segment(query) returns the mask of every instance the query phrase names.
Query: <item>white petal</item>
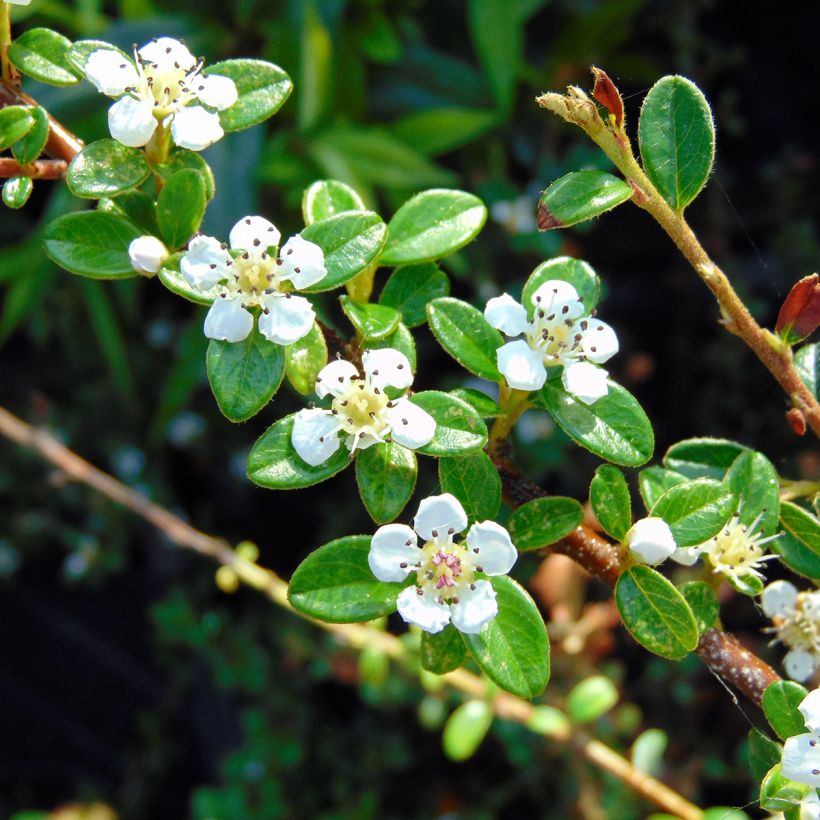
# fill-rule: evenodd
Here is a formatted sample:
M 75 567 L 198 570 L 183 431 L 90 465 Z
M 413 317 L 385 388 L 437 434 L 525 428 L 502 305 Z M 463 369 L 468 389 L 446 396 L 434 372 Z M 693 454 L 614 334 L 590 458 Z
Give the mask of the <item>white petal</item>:
M 703 551 L 702 547 L 699 545 L 690 547 L 678 547 L 670 557 L 675 562 L 684 566 L 693 566 L 698 560 Z
M 412 449 L 422 447 L 431 441 L 434 436 L 436 428 L 436 423 L 432 416 L 406 398 L 402 398 L 393 403 L 393 407 L 385 409 L 385 417 L 392 430 L 392 439 L 402 446 Z
M 310 332 L 314 322 L 315 314 L 311 303 L 303 297 L 283 294 L 272 294 L 261 299 L 264 309 L 259 318 L 258 324 L 260 332 L 269 340 L 281 345 L 288 345 L 302 338 Z
M 320 409 L 303 409 L 296 414 L 292 429 L 291 442 L 298 455 L 308 464 L 312 466 L 319 466 L 338 450 L 342 440 L 337 435 L 339 427 L 335 417 L 328 411 Z
M 806 728 L 813 733 L 820 731 L 820 688 L 811 691 L 801 702 L 798 707 L 799 710 L 804 717 Z
M 414 528 L 421 538 L 428 540 L 442 536 L 446 536 L 451 527 L 456 534 L 461 532 L 467 527 L 467 517 L 460 502 L 450 492 L 426 498 L 421 501 L 414 520 Z
M 346 360 L 338 359 L 332 361 L 318 372 L 315 391 L 320 399 L 328 395 L 339 396 L 347 387 L 346 383 L 352 378 L 359 378 L 359 373 L 353 364 Z
M 12 5 L 19 5 L 26 6 L 30 4 L 31 0 L 4 0 L 7 2 Z
M 110 107 L 108 114 L 109 129 L 112 137 L 128 147 L 141 147 L 147 144 L 157 127 L 157 121 L 153 114 L 153 107 L 150 101 L 134 99 L 128 96 L 124 96 Z
M 527 311 L 521 304 L 516 302 L 509 294 L 505 293 L 489 300 L 484 310 L 484 316 L 490 325 L 500 330 L 508 336 L 516 336 L 524 332 L 528 325 Z
M 362 363 L 364 371 L 371 385 L 381 388 L 389 386 L 401 389 L 409 388 L 413 381 L 413 373 L 408 359 L 404 354 L 392 348 L 382 348 L 384 349 L 365 350 L 362 356 Z
M 118 52 L 110 49 L 101 49 L 91 53 L 86 61 L 84 69 L 87 77 L 101 93 L 114 97 L 122 95 L 126 88 L 135 87 L 140 81 L 139 75 L 133 63 Z
M 156 64 L 160 70 L 174 69 L 177 63 L 181 69 L 187 72 L 196 65 L 196 59 L 186 46 L 178 40 L 167 37 L 161 37 L 151 41 L 140 48 L 138 52 L 139 56 L 149 62 Z
M 562 383 L 566 391 L 585 404 L 590 405 L 608 393 L 607 376 L 607 371 L 602 368 L 587 362 L 574 362 L 564 367 L 562 378 Z
M 473 525 L 467 535 L 466 542 L 469 548 L 474 551 L 474 563 L 482 568 L 483 573 L 491 576 L 507 574 L 516 561 L 518 554 L 506 529 L 493 521 L 487 520 Z
M 200 290 L 210 290 L 220 281 L 226 279 L 230 276 L 229 264 L 231 260 L 230 254 L 223 248 L 217 239 L 208 236 L 200 235 L 190 240 L 187 252 L 180 261 L 180 271 L 191 286 Z
M 194 82 L 198 99 L 206 105 L 219 110 L 223 110 L 234 104 L 238 98 L 238 92 L 234 81 L 228 77 L 217 75 L 200 76 Z
M 783 660 L 786 671 L 789 677 L 793 680 L 800 682 L 807 680 L 813 673 L 815 669 L 815 659 L 813 654 L 801 649 L 792 649 L 786 655 Z
M 561 280 L 547 280 L 534 293 L 532 299 L 533 305 L 537 310 L 542 311 L 548 316 L 553 314 L 564 319 L 574 319 L 583 315 L 586 311 L 583 304 L 579 299 L 576 289 L 568 282 Z
M 816 790 L 812 790 L 800 801 L 800 820 L 820 820 L 820 798 Z
M 258 216 L 246 216 L 235 224 L 231 230 L 229 237 L 230 247 L 235 250 L 245 250 L 261 254 L 266 251 L 268 247 L 277 247 L 281 236 L 277 228 L 265 218 Z
M 249 334 L 253 327 L 253 315 L 242 306 L 239 298 L 220 297 L 215 299 L 205 319 L 204 330 L 205 335 L 209 338 L 233 342 L 244 340 Z
M 634 557 L 643 563 L 654 565 L 671 556 L 677 549 L 671 530 L 665 521 L 657 517 L 647 517 L 636 522 L 629 531 L 624 540 Z
M 509 386 L 515 389 L 530 391 L 539 390 L 544 384 L 546 380 L 546 369 L 543 362 L 543 355 L 529 346 L 525 340 L 518 340 L 502 345 L 497 351 L 497 365 L 499 370 L 505 377 Z
M 594 318 L 589 318 L 574 323 L 572 334 L 580 333 L 584 355 L 590 361 L 601 365 L 619 351 L 619 342 L 614 330 L 607 324 Z M 586 323 L 586 330 L 582 327 Z
M 141 272 L 156 273 L 169 255 L 168 249 L 158 238 L 151 235 L 146 235 L 133 240 L 129 245 L 129 258 L 134 269 Z
M 468 634 L 477 634 L 485 624 L 497 615 L 498 607 L 495 591 L 489 581 L 481 580 L 474 582 L 475 590 L 468 588 L 459 593 L 459 603 L 451 605 L 451 617 L 453 625 L 462 632 Z
M 794 611 L 798 593 L 797 589 L 789 581 L 777 580 L 767 585 L 761 593 L 761 605 L 764 612 L 769 618 L 775 615 L 786 615 Z
M 174 115 L 171 125 L 171 131 L 173 140 L 176 145 L 195 151 L 201 151 L 221 138 L 224 134 L 218 115 L 208 111 L 200 106 L 189 106 L 180 110 Z
M 296 289 L 302 289 L 314 284 L 326 276 L 323 251 L 317 244 L 303 239 L 300 235 L 295 235 L 289 239 L 281 249 L 279 256 L 281 263 L 278 268 L 279 278 L 290 280 Z
M 418 547 L 416 534 L 410 527 L 400 524 L 389 524 L 379 528 L 372 538 L 368 558 L 369 567 L 378 580 L 386 582 L 402 582 L 410 572 L 415 570 L 415 565 L 421 558 L 421 552 Z
M 397 610 L 405 622 L 411 623 L 432 634 L 438 633 L 446 627 L 450 620 L 450 608 L 445 604 L 439 603 L 433 591 L 425 590 L 423 595 L 419 595 L 416 587 L 412 586 L 402 590 L 397 599 Z
M 808 592 L 803 593 L 801 603 L 803 613 L 810 619 L 814 621 L 820 621 L 820 591 Z
M 788 738 L 785 742 L 782 755 L 781 768 L 782 774 L 789 779 L 812 786 L 820 786 L 820 742 L 810 733 L 805 733 Z

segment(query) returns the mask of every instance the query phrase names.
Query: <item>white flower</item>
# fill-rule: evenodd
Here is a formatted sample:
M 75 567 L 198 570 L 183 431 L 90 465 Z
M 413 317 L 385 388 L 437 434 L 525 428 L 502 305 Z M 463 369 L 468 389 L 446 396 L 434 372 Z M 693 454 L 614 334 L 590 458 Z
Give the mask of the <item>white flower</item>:
M 304 288 L 318 282 L 326 275 L 323 252 L 319 246 L 298 236 L 291 237 L 276 255 L 281 234 L 272 223 L 262 217 L 248 216 L 239 221 L 231 230 L 229 238 L 232 255 L 216 238 L 199 235 L 190 240 L 187 253 L 180 261 L 181 273 L 191 286 L 205 294 L 216 296 L 205 320 L 204 333 L 210 338 L 234 342 L 244 340 L 253 328 L 253 315 L 249 309 L 255 306 L 262 308 L 258 323 L 260 333 L 269 340 L 281 345 L 288 345 L 305 336 L 311 328 L 316 317 L 311 303 L 303 297 L 293 295 L 287 288 Z
M 26 6 L 30 4 L 32 0 L 6 0 L 4 1 L 12 5 L 22 5 Z
M 803 716 L 809 732 L 788 738 L 785 742 L 782 755 L 781 768 L 783 776 L 791 780 L 814 787 L 820 786 L 820 726 L 820 689 L 815 689 L 804 698 L 798 707 Z
M 489 324 L 511 337 L 524 334 L 524 338 L 503 344 L 497 351 L 498 368 L 511 388 L 529 391 L 539 390 L 545 384 L 548 367 L 563 366 L 562 381 L 565 389 L 587 405 L 607 394 L 606 371 L 596 366 L 605 362 L 618 351 L 618 340 L 611 327 L 589 316 L 578 293 L 572 285 L 562 280 L 548 280 L 537 289 L 532 298 L 533 318 L 529 320 L 527 309 L 506 294 L 490 299 L 483 312 Z
M 492 576 L 508 574 L 518 556 L 507 530 L 491 520 L 473 524 L 464 541 L 455 544 L 453 539 L 467 527 L 467 517 L 459 501 L 450 493 L 423 499 L 414 520 L 414 529 L 402 524 L 391 524 L 381 527 L 372 538 L 368 560 L 371 570 L 380 581 L 401 583 L 413 571 L 416 575 L 416 584 L 401 591 L 397 599 L 398 612 L 406 622 L 413 623 L 429 633 L 438 633 L 450 622 L 463 633 L 475 634 L 498 613 L 496 594 L 490 582 L 479 578 L 477 574 Z
M 647 517 L 636 522 L 626 535 L 624 541 L 634 558 L 642 563 L 653 565 L 660 563 L 673 554 L 677 548 L 672 532 L 668 525 L 663 519 L 656 517 Z
M 800 820 L 820 820 L 820 797 L 814 788 L 800 801 Z
M 133 240 L 130 244 L 128 251 L 131 264 L 136 271 L 143 273 L 156 273 L 169 255 L 168 249 L 159 239 L 151 235 L 146 235 Z
M 231 106 L 239 96 L 232 79 L 217 75 L 206 76 L 202 72 L 202 62 L 197 60 L 182 42 L 165 37 L 153 40 L 134 52 L 134 63 L 114 49 L 99 49 L 90 54 L 84 67 L 86 75 L 101 93 L 118 99 L 109 110 L 108 118 L 111 136 L 127 146 L 141 147 L 147 144 L 160 124 L 170 127 L 174 143 L 189 150 L 200 151 L 224 135 L 218 115 L 199 104 L 221 111 Z
M 386 387 L 406 389 L 412 384 L 413 376 L 409 362 L 404 354 L 392 348 L 365 350 L 362 356 L 364 378 L 351 362 L 339 359 L 330 363 L 319 372 L 315 390 L 320 399 L 330 394 L 333 398 L 330 409 L 304 409 L 295 416 L 291 442 L 299 456 L 308 464 L 318 467 L 336 452 L 344 440 L 352 456 L 356 451 L 390 439 L 407 448 L 415 449 L 430 442 L 436 430 L 435 420 L 425 411 L 404 397 L 392 400 L 383 392 Z
M 790 678 L 802 682 L 811 677 L 820 664 L 820 591 L 800 592 L 788 581 L 779 580 L 767 585 L 761 594 L 761 603 L 764 613 L 772 619 L 774 625 L 769 631 L 775 633 L 776 639 L 790 648 L 784 659 L 784 665 Z M 820 729 L 820 723 L 816 728 L 809 726 L 814 731 Z

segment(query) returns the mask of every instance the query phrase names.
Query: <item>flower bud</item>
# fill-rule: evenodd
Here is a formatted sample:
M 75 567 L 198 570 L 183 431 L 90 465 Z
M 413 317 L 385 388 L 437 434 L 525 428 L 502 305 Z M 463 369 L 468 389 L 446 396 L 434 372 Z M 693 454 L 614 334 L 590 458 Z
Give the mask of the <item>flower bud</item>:
M 145 235 L 132 241 L 129 246 L 129 257 L 134 270 L 144 274 L 155 274 L 169 255 L 169 251 L 159 239 L 150 235 Z
M 787 342 L 791 344 L 807 337 L 820 325 L 820 277 L 815 273 L 800 280 L 793 286 L 780 309 L 775 327 L 777 333 L 783 335 Z
M 591 69 L 594 79 L 593 98 L 606 108 L 611 115 L 616 128 L 621 128 L 624 121 L 624 108 L 621 96 L 616 86 L 604 71 L 594 66 Z
M 660 563 L 673 554 L 677 548 L 673 535 L 667 523 L 660 518 L 654 517 L 647 517 L 636 522 L 626 535 L 624 542 L 634 558 L 642 563 L 653 565 Z

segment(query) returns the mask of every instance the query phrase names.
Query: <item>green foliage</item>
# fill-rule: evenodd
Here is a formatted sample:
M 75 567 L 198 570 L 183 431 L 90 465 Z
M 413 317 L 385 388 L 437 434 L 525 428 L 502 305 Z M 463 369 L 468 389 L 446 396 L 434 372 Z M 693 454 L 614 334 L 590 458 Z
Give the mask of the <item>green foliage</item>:
M 503 413 L 497 402 L 481 391 L 471 388 L 462 388 L 452 389 L 451 394 L 465 401 L 478 411 L 482 418 L 494 418 L 504 414 Z
M 227 132 L 242 130 L 258 124 L 275 114 L 285 102 L 292 91 L 293 85 L 288 74 L 276 65 L 261 60 L 251 59 L 232 59 L 207 66 L 206 73 L 229 77 L 234 81 L 239 95 L 237 101 L 219 114 L 222 127 Z
M 208 164 L 199 153 L 187 149 L 176 147 L 172 152 L 166 162 L 154 166 L 154 170 L 166 184 L 170 178 L 181 170 L 192 170 L 198 173 L 205 187 L 206 198 L 209 202 L 215 196 L 215 184 L 213 172 Z
M 794 735 L 800 734 L 806 731 L 803 715 L 798 711 L 798 706 L 808 693 L 806 689 L 796 682 L 779 680 L 770 684 L 763 693 L 762 705 L 765 716 L 779 737 L 784 740 Z
M 414 452 L 394 442 L 388 442 L 371 446 L 360 452 L 356 460 L 356 478 L 362 502 L 373 520 L 378 524 L 385 524 L 394 520 L 403 510 L 415 489 L 417 474 L 417 460 Z
M 651 509 L 651 515 L 664 519 L 669 525 L 678 546 L 692 546 L 701 544 L 718 533 L 733 513 L 738 501 L 725 484 L 709 479 L 702 478 L 674 486 L 661 495 Z
M 431 415 L 437 423 L 433 439 L 427 444 L 418 448 L 418 452 L 427 455 L 441 457 L 464 455 L 481 449 L 487 442 L 487 430 L 485 422 L 474 408 L 466 402 L 452 395 L 439 391 L 424 391 L 413 395 L 410 400 Z
M 566 704 L 567 712 L 571 720 L 576 723 L 586 723 L 594 721 L 613 708 L 618 701 L 619 697 L 617 689 L 609 678 L 600 675 L 596 675 L 587 678 L 576 685 L 569 693 Z
M 448 296 L 450 289 L 449 278 L 432 262 L 396 268 L 390 276 L 379 297 L 379 303 L 393 308 L 399 311 L 405 324 L 411 328 L 421 325 L 426 321 L 426 308 L 428 303 L 437 298 Z
M 433 634 L 423 631 L 421 636 L 420 657 L 422 668 L 429 672 L 439 675 L 445 674 L 461 666 L 467 657 L 467 651 L 460 632 L 453 625 L 448 625 L 440 632 Z
M 541 229 L 566 227 L 595 218 L 629 200 L 632 195 L 632 190 L 628 184 L 613 175 L 597 170 L 583 170 L 570 173 L 553 182 L 541 196 L 539 203 L 539 225 Z
M 589 497 L 593 512 L 604 530 L 618 541 L 622 541 L 632 525 L 631 501 L 628 486 L 622 472 L 616 467 L 609 465 L 601 465 L 597 470 L 591 483 Z
M 757 728 L 752 728 L 748 734 L 749 756 L 749 763 L 755 780 L 762 781 L 766 776 L 769 770 L 780 763 L 782 750 L 779 745 Z
M 639 472 L 639 489 L 645 506 L 647 510 L 651 509 L 662 494 L 673 487 L 686 482 L 686 477 L 672 470 L 668 470 L 658 466 L 651 466 Z
M 600 295 L 600 279 L 591 266 L 582 260 L 564 256 L 551 259 L 540 264 L 532 273 L 527 280 L 522 291 L 522 303 L 527 310 L 528 316 L 532 318 L 534 311 L 533 297 L 538 288 L 545 282 L 551 280 L 566 281 L 574 287 L 588 311 L 592 311 L 597 305 Z
M 46 144 L 49 134 L 49 124 L 47 114 L 43 108 L 38 106 L 27 109 L 35 122 L 28 132 L 10 147 L 14 157 L 22 166 L 32 162 L 40 156 Z
M 722 482 L 727 471 L 745 448 L 733 441 L 709 438 L 693 438 L 672 445 L 667 451 L 663 459 L 664 466 L 689 478 L 711 478 Z
M 206 185 L 201 174 L 192 169 L 182 169 L 168 177 L 157 199 L 156 214 L 158 225 L 162 238 L 170 250 L 183 247 L 198 230 L 206 209 L 207 199 Z
M 760 453 L 750 450 L 746 450 L 738 456 L 725 475 L 725 483 L 738 499 L 738 515 L 740 522 L 750 526 L 760 518 L 756 531 L 767 535 L 772 534 L 777 527 L 780 507 L 778 474 L 770 461 Z
M 794 355 L 794 363 L 802 380 L 816 397 L 820 397 L 820 345 L 815 343 L 802 346 Z
M 309 225 L 327 217 L 351 210 L 365 210 L 364 203 L 356 191 L 345 183 L 333 179 L 316 181 L 304 191 L 302 202 L 302 213 L 305 224 Z
M 771 769 L 761 782 L 760 795 L 760 807 L 768 811 L 775 812 L 787 812 L 796 808 L 809 791 L 809 786 L 791 781 L 784 777 L 781 772 L 781 767 L 778 763 Z
M 215 288 L 210 291 L 203 291 L 192 286 L 179 270 L 180 261 L 183 254 L 177 253 L 168 258 L 158 272 L 158 278 L 161 283 L 172 292 L 194 303 L 205 306 L 211 306 L 219 290 Z
M 0 150 L 5 150 L 23 138 L 34 127 L 35 121 L 29 108 L 21 106 L 11 105 L 0 108 Z
M 366 340 L 381 339 L 392 333 L 396 328 L 401 318 L 401 314 L 393 308 L 378 304 L 362 304 L 352 300 L 349 296 L 343 295 L 340 300 L 343 311 L 358 333 Z
M 46 84 L 58 86 L 70 86 L 78 83 L 82 76 L 66 57 L 72 42 L 55 31 L 45 28 L 34 28 L 26 31 L 18 37 L 9 45 L 8 56 L 11 62 L 24 74 Z
M 107 138 L 87 145 L 70 163 L 66 179 L 69 188 L 76 197 L 96 199 L 115 196 L 138 186 L 149 176 L 150 168 L 142 150 L 125 146 L 116 140 Z
M 469 759 L 477 750 L 490 728 L 494 718 L 494 712 L 492 707 L 489 703 L 479 700 L 471 700 L 462 704 L 454 711 L 445 724 L 442 739 L 443 748 L 446 756 L 452 760 L 459 762 Z
M 816 580 L 820 579 L 820 522 L 814 515 L 790 502 L 784 502 L 780 507 L 780 525 L 785 532 L 772 543 L 772 550 L 781 556 L 782 561 L 794 571 L 809 578 Z
M 693 613 L 696 621 L 699 635 L 714 626 L 719 614 L 719 603 L 714 589 L 708 584 L 702 581 L 692 581 L 684 584 L 680 587 L 680 591 Z
M 3 183 L 2 190 L 2 197 L 4 205 L 12 209 L 18 209 L 23 207 L 28 200 L 33 190 L 33 183 L 30 177 L 26 176 L 10 177 Z
M 583 507 L 574 499 L 555 496 L 534 499 L 519 506 L 512 514 L 508 522 L 508 529 L 515 545 L 521 551 L 534 550 L 554 543 L 574 531 L 583 522 Z
M 316 379 L 321 369 L 328 363 L 328 353 L 324 335 L 315 322 L 308 334 L 285 348 L 285 375 L 292 387 L 299 393 L 303 395 L 308 395 L 314 392 Z
M 498 512 L 501 501 L 501 480 L 493 462 L 485 452 L 479 451 L 466 456 L 441 459 L 439 463 L 439 479 L 442 491 L 451 493 L 461 502 L 470 522 L 494 519 Z

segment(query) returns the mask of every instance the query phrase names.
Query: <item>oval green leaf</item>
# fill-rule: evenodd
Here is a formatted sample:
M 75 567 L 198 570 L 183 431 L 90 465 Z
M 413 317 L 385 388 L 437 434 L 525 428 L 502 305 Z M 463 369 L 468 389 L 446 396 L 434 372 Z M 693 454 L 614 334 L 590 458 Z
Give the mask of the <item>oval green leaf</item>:
M 447 625 L 441 632 L 433 634 L 422 630 L 420 650 L 420 657 L 422 668 L 434 674 L 443 675 L 461 666 L 467 655 L 467 651 L 459 631 L 451 625 Z
M 820 522 L 813 514 L 790 502 L 783 502 L 780 508 L 780 524 L 784 531 L 783 535 L 771 542 L 771 549 L 779 555 L 784 563 L 799 574 L 814 580 L 820 579 Z
M 401 318 L 401 314 L 397 310 L 383 305 L 370 303 L 362 304 L 354 301 L 348 295 L 342 295 L 340 301 L 343 311 L 359 334 L 365 339 L 381 339 L 392 333 L 396 328 Z
M 595 308 L 599 300 L 600 294 L 600 279 L 595 271 L 586 261 L 564 256 L 549 260 L 539 265 L 529 276 L 522 290 L 522 303 L 527 310 L 529 317 L 532 318 L 534 311 L 533 297 L 537 289 L 545 282 L 551 280 L 558 280 L 570 283 L 575 289 L 589 312 Z
M 359 452 L 356 461 L 355 473 L 361 499 L 368 513 L 377 524 L 385 524 L 394 520 L 403 510 L 413 493 L 417 476 L 417 460 L 414 452 L 395 442 L 387 442 L 374 445 Z
M 709 438 L 693 438 L 676 443 L 669 448 L 663 458 L 663 462 L 666 467 L 689 478 L 712 478 L 720 481 L 724 479 L 727 471 L 745 449 L 742 445 L 730 440 Z
M 779 482 L 777 472 L 769 460 L 759 452 L 748 450 L 740 454 L 726 474 L 724 481 L 738 499 L 738 515 L 740 522 L 750 526 L 757 521 L 756 531 L 768 535 L 772 534 L 777 527 L 779 515 Z
M 719 604 L 714 589 L 707 583 L 700 581 L 692 581 L 681 585 L 680 590 L 693 613 L 698 627 L 699 635 L 714 626 L 719 614 Z
M 167 179 L 157 200 L 156 211 L 157 222 L 163 239 L 168 247 L 173 250 L 183 247 L 198 230 L 206 209 L 207 199 L 206 185 L 200 173 L 192 169 L 181 169 Z
M 764 691 L 761 704 L 765 715 L 770 724 L 779 737 L 783 740 L 806 731 L 803 715 L 798 710 L 798 706 L 808 693 L 806 689 L 796 682 L 779 680 L 770 684 Z
M 459 398 L 440 391 L 424 391 L 413 395 L 409 400 L 423 409 L 436 420 L 436 428 L 434 436 L 429 443 L 418 449 L 419 453 L 436 457 L 459 456 L 479 450 L 487 443 L 487 428 L 485 422 L 473 407 Z
M 465 401 L 477 410 L 483 418 L 495 418 L 503 414 L 503 413 L 498 403 L 485 393 L 473 388 L 460 387 L 452 390 L 450 395 L 454 395 Z
M 318 325 L 315 323 L 308 334 L 285 348 L 285 374 L 292 387 L 302 395 L 308 395 L 314 392 L 317 377 L 319 372 L 328 362 L 328 351 L 324 336 Z
M 20 176 L 7 179 L 2 185 L 2 200 L 4 205 L 9 208 L 15 210 L 23 207 L 28 200 L 33 190 L 33 183 L 31 178 L 26 176 Z
M 608 173 L 598 170 L 583 170 L 570 173 L 553 182 L 541 196 L 538 206 L 538 229 L 543 230 L 566 227 L 594 218 L 629 200 L 632 195 L 632 189 L 626 182 Z
M 426 312 L 427 304 L 434 299 L 448 296 L 450 289 L 449 277 L 433 263 L 424 263 L 397 268 L 388 279 L 379 297 L 379 304 L 389 306 L 399 311 L 405 324 L 409 327 L 415 327 L 424 323 L 427 317 Z
M 212 170 L 208 164 L 199 153 L 190 150 L 176 147 L 173 151 L 167 162 L 155 166 L 155 170 L 162 178 L 165 183 L 180 170 L 193 170 L 199 174 L 205 187 L 207 201 L 211 201 L 215 194 L 215 182 Z
M 632 526 L 631 500 L 628 486 L 624 475 L 618 468 L 611 465 L 601 465 L 597 469 L 590 486 L 590 504 L 595 515 L 605 532 L 620 542 Z
M 87 145 L 70 163 L 66 178 L 69 189 L 76 197 L 96 199 L 115 196 L 138 186 L 149 176 L 150 169 L 142 150 L 126 146 L 113 139 L 103 139 Z
M 488 455 L 481 450 L 466 456 L 442 459 L 439 462 L 439 478 L 442 491 L 450 493 L 461 502 L 470 522 L 494 519 L 499 509 L 501 501 L 501 482 L 497 469 Z
M 67 58 L 67 54 L 72 42 L 55 31 L 45 28 L 32 28 L 20 35 L 8 46 L 8 57 L 23 74 L 44 83 L 56 86 L 70 86 L 79 82 L 81 76 Z
M 687 481 L 686 477 L 674 471 L 658 466 L 651 466 L 639 472 L 639 490 L 647 510 L 651 509 L 662 494 L 671 488 Z
M 40 156 L 47 142 L 49 133 L 49 124 L 46 112 L 41 107 L 34 107 L 28 110 L 34 121 L 33 125 L 26 135 L 12 145 L 11 150 L 16 160 L 22 165 L 32 162 Z
M 583 508 L 575 499 L 557 496 L 532 499 L 514 510 L 508 521 L 507 526 L 514 544 L 520 551 L 535 550 L 555 543 L 575 530 L 583 522 Z
M 5 150 L 23 138 L 33 128 L 35 121 L 30 109 L 22 106 L 7 106 L 0 109 L 0 150 Z
M 366 210 L 361 198 L 355 190 L 343 182 L 333 179 L 316 181 L 305 190 L 302 200 L 302 213 L 305 224 L 309 225 L 320 220 L 346 211 L 357 210 Z
M 585 679 L 576 685 L 569 693 L 566 706 L 569 717 L 576 723 L 586 723 L 596 720 L 611 709 L 618 702 L 619 696 L 615 686 L 607 677 L 600 675 L 596 675 Z
M 804 345 L 796 352 L 794 357 L 795 365 L 802 380 L 811 391 L 814 396 L 820 398 L 820 344 L 814 343 L 815 344 Z
M 491 727 L 494 717 L 493 707 L 487 701 L 477 700 L 471 700 L 462 704 L 450 715 L 445 724 L 442 736 L 442 742 L 444 753 L 449 759 L 459 762 L 469 759 L 478 749 Z
M 710 479 L 697 479 L 673 487 L 661 495 L 651 510 L 651 515 L 662 518 L 669 525 L 678 546 L 692 546 L 701 544 L 717 534 L 734 512 L 737 506 L 737 499 L 727 485 Z

